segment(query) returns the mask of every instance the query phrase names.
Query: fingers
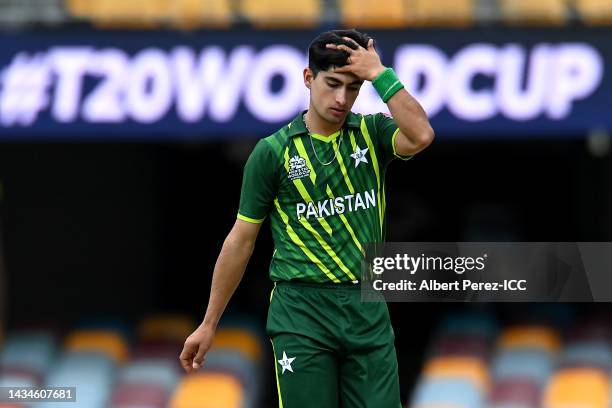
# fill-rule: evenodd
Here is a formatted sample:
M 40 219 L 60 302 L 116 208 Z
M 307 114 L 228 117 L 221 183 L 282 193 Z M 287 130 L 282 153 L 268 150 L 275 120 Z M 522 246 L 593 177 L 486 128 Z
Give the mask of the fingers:
M 346 45 L 342 44 L 333 44 L 329 43 L 325 45 L 327 48 L 331 48 L 344 51 L 350 54 L 355 51 L 356 50 L 354 50 Z
M 193 370 L 194 366 L 193 360 L 197 350 L 197 345 L 186 343 L 179 357 L 181 365 L 186 372 L 189 373 Z
M 354 45 L 356 47 L 352 49 L 354 50 L 357 49 L 362 48 L 356 41 L 349 37 L 342 37 L 344 40 Z
M 367 46 L 368 50 L 370 50 L 374 49 L 374 40 L 372 39 L 371 38 L 368 42 Z
M 194 359 L 193 358 L 193 362 L 192 366 L 194 370 L 198 370 L 203 364 L 206 351 L 204 347 L 200 347 Z

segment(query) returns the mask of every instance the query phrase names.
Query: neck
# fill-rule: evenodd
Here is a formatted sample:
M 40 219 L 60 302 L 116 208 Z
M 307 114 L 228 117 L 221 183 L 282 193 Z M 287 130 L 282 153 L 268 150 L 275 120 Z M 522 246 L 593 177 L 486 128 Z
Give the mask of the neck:
M 314 133 L 319 134 L 324 136 L 328 136 L 336 132 L 341 129 L 343 124 L 332 123 L 319 116 L 313 108 L 310 106 L 304 117 L 305 122 L 310 133 Z

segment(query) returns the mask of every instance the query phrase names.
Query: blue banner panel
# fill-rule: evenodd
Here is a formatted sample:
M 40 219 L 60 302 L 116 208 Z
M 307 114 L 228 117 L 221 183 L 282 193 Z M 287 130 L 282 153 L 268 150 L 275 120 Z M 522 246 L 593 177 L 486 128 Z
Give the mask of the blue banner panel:
M 303 70 L 307 63 L 307 45 L 319 33 L 314 31 L 244 31 L 165 32 L 163 31 L 44 31 L 0 36 L 0 140 L 173 140 L 260 136 L 271 133 L 289 121 L 308 104 L 309 94 L 303 83 Z M 594 129 L 612 129 L 612 78 L 607 68 L 612 62 L 612 30 L 608 29 L 506 29 L 371 31 L 385 65 L 393 67 L 410 92 L 419 100 L 428 113 L 439 136 L 446 138 L 484 137 L 576 137 Z M 366 82 L 352 110 L 364 113 L 389 112 L 370 85 Z

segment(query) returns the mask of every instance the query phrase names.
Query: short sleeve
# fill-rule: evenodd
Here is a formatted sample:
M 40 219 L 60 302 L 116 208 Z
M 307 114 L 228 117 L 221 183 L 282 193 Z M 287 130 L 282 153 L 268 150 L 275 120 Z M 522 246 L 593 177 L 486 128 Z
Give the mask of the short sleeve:
M 390 115 L 383 113 L 378 113 L 374 115 L 374 126 L 376 130 L 376 138 L 384 157 L 383 163 L 387 164 L 396 158 L 407 160 L 413 157 L 411 155 L 405 156 L 398 154 L 395 149 L 395 139 L 399 131 L 398 126 Z
M 272 203 L 277 193 L 277 181 L 276 168 L 277 160 L 273 151 L 266 140 L 261 139 L 256 145 L 249 157 L 244 168 L 239 208 L 237 218 L 252 223 L 262 223 L 268 214 Z

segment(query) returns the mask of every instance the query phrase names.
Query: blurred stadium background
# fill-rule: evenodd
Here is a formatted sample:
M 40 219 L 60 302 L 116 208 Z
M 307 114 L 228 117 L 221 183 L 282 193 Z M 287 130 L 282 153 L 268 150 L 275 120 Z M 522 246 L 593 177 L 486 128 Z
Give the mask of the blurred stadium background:
M 264 331 L 270 284 L 266 273 L 273 244 L 265 227 L 244 279 L 230 305 L 203 373 L 183 377 L 177 359 L 184 339 L 202 319 L 207 301 L 212 269 L 223 239 L 235 220 L 243 163 L 257 140 L 288 122 L 308 101 L 300 78 L 308 43 L 319 31 L 352 26 L 373 35 L 385 64 L 394 67 L 410 91 L 423 103 L 438 134 L 434 145 L 407 164 L 392 163 L 388 178 L 389 241 L 612 241 L 612 164 L 609 132 L 612 127 L 612 1 L 603 0 L 205 0 L 0 0 L 0 386 L 77 386 L 78 401 L 64 406 L 129 408 L 158 407 L 189 408 L 275 407 L 274 363 Z M 410 407 L 502 408 L 561 407 L 607 408 L 611 405 L 612 329 L 608 304 L 393 304 L 389 305 L 395 329 L 403 400 Z M 365 113 L 386 110 L 366 85 L 354 109 Z

